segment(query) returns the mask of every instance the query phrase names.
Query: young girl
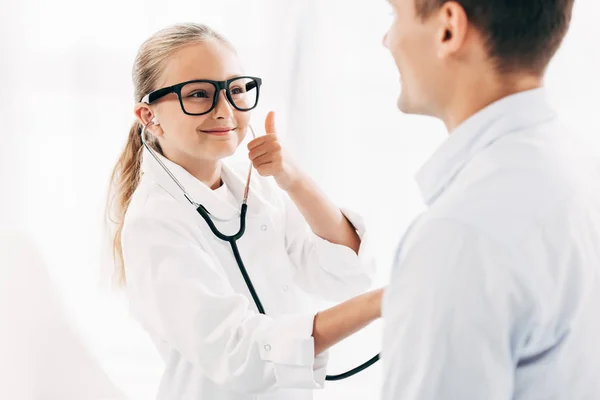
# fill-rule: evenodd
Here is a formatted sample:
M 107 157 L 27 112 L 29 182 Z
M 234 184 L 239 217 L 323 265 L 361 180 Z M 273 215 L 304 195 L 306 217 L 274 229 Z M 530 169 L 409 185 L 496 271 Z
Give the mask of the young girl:
M 358 295 L 369 288 L 374 269 L 363 248 L 364 227 L 358 216 L 340 211 L 286 155 L 276 136 L 272 112 L 266 119 L 266 135 L 249 142 L 249 162 L 239 168 L 222 161 L 233 154 L 248 132 L 250 112 L 257 104 L 262 80 L 243 74 L 233 46 L 205 25 L 185 24 L 158 31 L 141 46 L 133 70 L 136 122 L 130 130 L 127 145 L 114 170 L 113 181 L 117 226 L 114 245 L 119 274 L 126 284 L 132 313 L 150 334 L 167 366 L 157 398 L 172 400 L 312 399 L 312 389 L 323 387 L 328 348 L 380 317 L 381 289 Z M 245 234 L 235 243 L 249 279 L 245 280 L 231 244 L 215 236 L 198 208 L 205 210 L 219 231 L 229 236 L 237 232 L 245 217 Z M 309 309 L 309 296 L 344 303 L 316 314 Z M 249 192 L 245 193 L 249 163 L 254 167 Z M 247 194 L 247 213 L 239 210 Z M 259 298 L 260 306 L 252 295 L 251 285 Z

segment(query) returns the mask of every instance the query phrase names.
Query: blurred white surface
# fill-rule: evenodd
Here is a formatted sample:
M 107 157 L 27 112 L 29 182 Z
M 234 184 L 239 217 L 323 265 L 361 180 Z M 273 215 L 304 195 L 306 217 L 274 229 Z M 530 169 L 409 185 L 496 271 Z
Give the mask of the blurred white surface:
M 13 232 L 0 232 L 0 377 L 0 398 L 15 400 L 61 400 L 124 399 L 123 395 L 113 384 L 72 324 L 60 297 L 32 240 L 25 234 Z

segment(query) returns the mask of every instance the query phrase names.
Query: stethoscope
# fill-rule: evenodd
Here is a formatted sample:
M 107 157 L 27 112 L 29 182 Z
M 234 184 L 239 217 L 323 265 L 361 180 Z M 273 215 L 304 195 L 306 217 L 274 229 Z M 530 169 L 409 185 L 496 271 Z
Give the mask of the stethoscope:
M 252 164 L 250 164 L 240 212 L 240 226 L 238 232 L 232 235 L 225 235 L 218 230 L 211 218 L 210 214 L 203 205 L 195 202 L 183 186 L 170 171 L 146 141 L 145 134 L 147 127 L 155 122 L 151 120 L 148 124 L 144 125 L 140 133 L 141 139 L 143 145 L 164 170 L 183 192 L 184 196 L 191 204 L 205 221 L 214 235 L 221 240 L 229 243 L 237 264 L 255 304 L 260 313 L 266 315 L 264 308 L 249 276 L 238 249 L 237 242 L 244 235 L 246 225 L 247 201 L 249 193 L 250 183 L 252 172 Z M 362 371 L 377 362 L 380 358 L 380 354 L 378 354 L 366 362 L 342 374 L 325 376 L 327 381 L 336 381 L 348 378 Z M 249 125 L 253 138 L 257 137 L 251 125 Z

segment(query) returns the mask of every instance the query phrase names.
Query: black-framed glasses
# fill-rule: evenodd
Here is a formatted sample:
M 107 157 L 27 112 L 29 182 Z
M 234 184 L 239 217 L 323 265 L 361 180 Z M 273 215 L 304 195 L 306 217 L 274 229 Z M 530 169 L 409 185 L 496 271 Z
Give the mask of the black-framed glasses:
M 185 114 L 194 116 L 206 114 L 212 111 L 217 105 L 220 93 L 224 90 L 229 103 L 236 109 L 240 111 L 249 111 L 257 106 L 262 82 L 261 78 L 246 76 L 241 76 L 224 81 L 202 80 L 195 80 L 183 82 L 175 85 L 159 89 L 150 93 L 143 97 L 140 101 L 150 104 L 171 93 L 176 93 L 178 97 L 182 110 Z

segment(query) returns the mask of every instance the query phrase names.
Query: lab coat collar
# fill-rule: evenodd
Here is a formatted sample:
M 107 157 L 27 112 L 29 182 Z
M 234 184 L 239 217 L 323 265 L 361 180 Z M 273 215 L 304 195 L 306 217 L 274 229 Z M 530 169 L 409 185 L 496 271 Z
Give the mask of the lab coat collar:
M 511 95 L 501 99 L 484 108 L 463 122 L 448 138 L 418 172 L 416 179 L 424 201 L 429 206 L 440 195 L 453 179 L 476 154 L 505 134 L 526 128 L 557 117 L 555 113 L 547 102 L 545 89 L 539 88 Z
M 206 185 L 195 177 L 182 167 L 163 156 L 154 152 L 185 189 L 193 201 L 204 206 L 213 217 L 222 220 L 230 220 L 239 218 L 241 205 L 243 198 L 249 164 L 245 163 L 242 173 L 227 163 L 223 161 L 221 178 L 238 201 L 237 208 L 225 202 Z M 181 203 L 188 207 L 192 206 L 180 188 L 149 152 L 148 149 L 144 148 L 142 158 L 142 171 L 145 177 L 149 177 Z M 253 171 L 248 200 L 248 216 L 259 214 L 268 203 L 262 195 L 260 190 L 261 184 L 258 180 L 256 175 Z

